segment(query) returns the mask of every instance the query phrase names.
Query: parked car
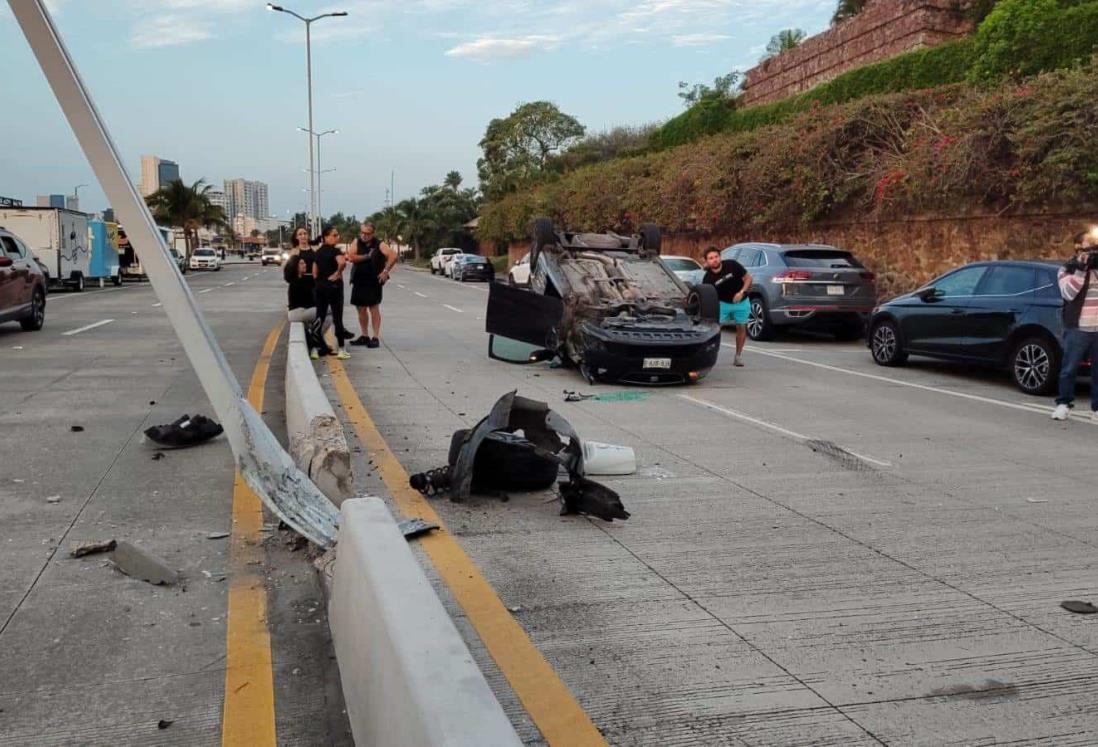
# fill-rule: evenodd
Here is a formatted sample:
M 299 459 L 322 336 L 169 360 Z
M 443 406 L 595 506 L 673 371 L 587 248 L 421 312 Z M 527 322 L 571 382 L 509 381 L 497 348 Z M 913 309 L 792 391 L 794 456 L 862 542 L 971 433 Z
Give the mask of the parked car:
M 748 335 L 755 340 L 771 340 L 779 328 L 804 325 L 832 332 L 841 339 L 859 339 L 864 335 L 866 321 L 876 302 L 875 277 L 850 252 L 827 245 L 805 245 L 746 243 L 732 246 L 722 252 L 722 259 L 734 259 L 740 262 L 753 277 L 753 284 L 748 294 L 751 306 L 747 328 Z
M 469 280 L 483 280 L 491 283 L 495 277 L 495 269 L 489 259 L 480 255 L 468 254 L 455 255 L 451 263 L 450 271 L 453 279 L 462 282 Z
M 430 269 L 432 274 L 446 275 L 448 266 L 453 257 L 462 253 L 462 249 L 448 247 L 437 250 L 430 260 Z
M 701 283 L 704 277 L 704 269 L 701 264 L 691 257 L 671 255 L 669 256 L 663 256 L 662 260 L 675 275 L 685 282 L 696 284 Z
M 1042 261 L 996 261 L 970 264 L 941 276 L 920 289 L 876 307 L 870 321 L 868 345 L 875 362 L 883 366 L 900 366 L 912 354 L 1009 370 L 1017 388 L 1028 394 L 1047 395 L 1056 389 L 1062 353 L 1062 299 L 1057 282 L 1057 263 Z
M 508 282 L 512 287 L 517 286 L 528 286 L 530 279 L 530 255 L 527 253 L 513 265 L 508 274 Z
M 450 255 L 446 260 L 444 264 L 443 275 L 446 277 L 453 278 L 453 270 L 455 261 L 463 257 L 468 256 L 463 252 L 459 252 L 458 254 Z
M 269 264 L 281 264 L 282 260 L 283 251 L 281 248 L 273 247 L 267 247 L 262 250 L 260 257 L 262 266 L 266 266 Z
M 587 380 L 647 385 L 693 383 L 705 377 L 717 360 L 721 343 L 718 294 L 713 286 L 687 286 L 659 260 L 660 236 L 658 227 L 645 224 L 635 236 L 555 231 L 551 220 L 542 217 L 536 223 L 530 255 L 531 276 L 530 291 L 500 283 L 491 285 L 486 316 L 490 358 L 517 363 L 527 363 L 559 356 L 563 364 L 578 367 Z
M 201 247 L 194 250 L 189 261 L 189 268 L 192 270 L 207 270 L 220 271 L 221 267 L 220 261 L 215 250 L 208 247 Z
M 0 228 L 0 322 L 18 321 L 25 331 L 38 331 L 44 326 L 46 299 L 46 278 L 32 252 L 21 239 L 9 231 Z

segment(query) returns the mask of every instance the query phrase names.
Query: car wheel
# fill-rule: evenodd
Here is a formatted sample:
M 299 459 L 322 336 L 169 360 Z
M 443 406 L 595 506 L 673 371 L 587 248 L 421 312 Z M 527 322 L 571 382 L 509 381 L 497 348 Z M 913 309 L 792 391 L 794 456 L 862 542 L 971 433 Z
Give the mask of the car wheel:
M 895 322 L 886 319 L 876 324 L 871 331 L 870 342 L 871 353 L 874 360 L 878 365 L 887 366 L 895 366 L 902 365 L 907 359 L 908 355 L 904 349 L 901 342 L 898 328 Z
M 1035 395 L 1047 395 L 1053 392 L 1057 385 L 1060 363 L 1058 349 L 1044 337 L 1032 337 L 1022 340 L 1014 349 L 1010 359 L 1011 375 L 1018 388 L 1026 394 Z
M 717 290 L 714 286 L 705 284 L 691 284 L 687 302 L 688 313 L 703 320 L 717 322 L 720 318 L 720 303 Z
M 517 287 L 517 284 L 513 274 L 509 273 L 508 278 L 508 283 L 510 287 Z
M 774 337 L 775 329 L 770 317 L 765 299 L 759 296 L 750 297 L 750 309 L 747 324 L 747 334 L 754 341 L 765 341 L 770 340 Z
M 112 278 L 112 281 L 115 286 L 121 286 L 123 281 L 121 274 L 121 272 Z
M 75 285 L 73 289 L 75 292 L 79 293 L 84 291 L 86 287 L 85 280 L 83 274 L 78 274 Z
M 640 226 L 640 235 L 642 247 L 649 253 L 659 255 L 661 250 L 661 233 L 660 228 L 655 224 L 647 223 Z
M 20 321 L 21 328 L 26 331 L 36 331 L 42 329 L 44 324 L 45 312 L 45 297 L 42 291 L 36 289 L 32 295 L 31 310 L 30 315 Z

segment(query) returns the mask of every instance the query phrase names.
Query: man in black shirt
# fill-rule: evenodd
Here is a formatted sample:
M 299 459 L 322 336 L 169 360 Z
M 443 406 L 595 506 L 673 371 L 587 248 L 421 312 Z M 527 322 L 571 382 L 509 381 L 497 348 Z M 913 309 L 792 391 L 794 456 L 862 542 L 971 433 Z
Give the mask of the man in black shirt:
M 720 250 L 710 245 L 705 252 L 705 272 L 703 282 L 716 287 L 720 304 L 720 323 L 732 323 L 736 325 L 736 351 L 733 366 L 743 367 L 742 355 L 747 335 L 746 326 L 750 312 L 751 305 L 746 293 L 752 285 L 753 279 L 744 266 L 734 260 L 722 260 Z

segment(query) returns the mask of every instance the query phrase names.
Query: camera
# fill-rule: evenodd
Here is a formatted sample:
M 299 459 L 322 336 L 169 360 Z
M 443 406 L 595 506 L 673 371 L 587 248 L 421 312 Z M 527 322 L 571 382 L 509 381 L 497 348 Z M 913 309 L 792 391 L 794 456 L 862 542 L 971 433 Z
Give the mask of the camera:
M 1075 272 L 1079 270 L 1093 271 L 1098 270 L 1098 248 L 1086 250 L 1086 263 L 1080 263 L 1077 255 L 1072 257 L 1065 265 L 1065 269 L 1069 272 Z

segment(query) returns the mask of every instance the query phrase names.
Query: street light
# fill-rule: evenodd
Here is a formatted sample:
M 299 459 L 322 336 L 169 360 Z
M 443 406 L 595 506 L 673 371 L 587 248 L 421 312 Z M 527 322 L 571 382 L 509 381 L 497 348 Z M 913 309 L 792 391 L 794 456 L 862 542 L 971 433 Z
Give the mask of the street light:
M 314 127 L 313 120 L 311 61 L 311 26 L 314 22 L 327 17 L 344 17 L 349 14 L 343 11 L 327 13 L 307 18 L 293 11 L 268 2 L 266 6 L 269 11 L 286 13 L 305 23 L 307 58 L 307 85 L 308 107 L 308 129 L 311 133 Z M 310 203 L 310 219 L 314 232 L 319 229 L 315 226 L 317 209 L 315 199 L 316 192 L 313 172 L 310 177 L 310 183 L 313 199 Z M 310 172 L 315 171 L 313 139 L 309 138 L 309 156 Z
M 74 198 L 74 209 L 79 209 L 79 189 L 83 187 L 87 187 L 87 184 L 80 184 L 75 186 L 73 198 Z
M 320 185 L 320 175 L 324 173 L 335 171 L 335 168 L 325 171 L 321 169 L 321 138 L 326 135 L 335 134 L 339 133 L 339 129 L 331 129 L 321 132 L 313 132 L 310 128 L 299 127 L 298 130 L 311 135 L 315 137 L 316 141 L 316 201 L 316 212 L 319 220 L 323 221 L 323 213 L 321 207 L 321 199 L 322 191 Z

